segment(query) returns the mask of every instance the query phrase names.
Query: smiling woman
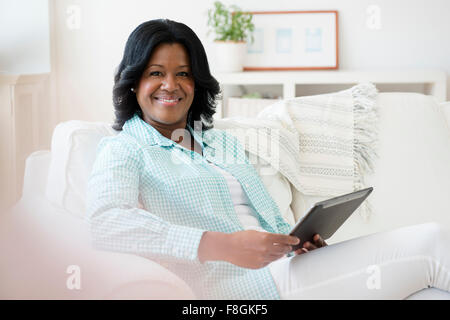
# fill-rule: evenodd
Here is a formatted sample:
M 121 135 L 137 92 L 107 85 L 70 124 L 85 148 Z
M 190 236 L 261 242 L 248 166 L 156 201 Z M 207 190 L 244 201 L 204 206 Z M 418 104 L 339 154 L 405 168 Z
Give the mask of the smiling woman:
M 199 299 L 285 299 L 337 297 L 360 298 L 402 298 L 429 285 L 450 291 L 450 232 L 435 224 L 420 225 L 328 246 L 318 234 L 304 241 L 302 248 L 293 249 L 301 240 L 289 234 L 292 228 L 284 219 L 277 204 L 268 192 L 238 139 L 225 131 L 213 128 L 212 117 L 215 111 L 215 99 L 219 92 L 219 85 L 210 73 L 204 48 L 195 33 L 184 24 L 167 20 L 152 20 L 139 25 L 129 37 L 122 60 L 115 76 L 113 99 L 116 116 L 114 128 L 121 131 L 116 135 L 103 138 L 99 144 L 87 189 L 87 219 L 91 229 L 93 244 L 99 249 L 134 254 L 160 262 L 188 283 Z M 376 279 L 376 286 L 366 285 L 366 270 L 375 270 L 387 280 Z
M 122 61 L 117 70 L 114 80 L 113 97 L 116 119 L 113 128 L 121 131 L 124 123 L 137 113 L 143 118 L 155 124 L 161 123 L 179 125 L 179 121 L 185 121 L 193 127 L 195 121 L 202 121 L 203 131 L 212 128 L 212 117 L 215 112 L 216 99 L 220 91 L 219 83 L 210 73 L 207 57 L 203 45 L 194 32 L 184 24 L 164 19 L 143 22 L 131 34 L 126 44 Z M 183 119 L 184 111 L 187 111 L 187 118 Z M 167 134 L 166 129 L 163 134 Z
M 210 73 L 205 50 L 195 33 L 184 24 L 168 20 L 151 20 L 140 25 L 131 34 L 126 44 L 123 58 L 116 73 L 113 96 L 116 118 L 114 129 L 121 131 L 117 136 L 101 139 L 88 186 L 87 219 L 91 227 L 94 244 L 97 248 L 136 254 L 162 262 L 191 285 L 199 298 L 280 298 L 267 265 L 293 250 L 290 245 L 298 244 L 298 239 L 287 234 L 291 227 L 283 218 L 276 204 L 266 189 L 237 139 L 223 131 L 212 128 L 212 116 L 215 111 L 215 100 L 219 92 L 219 84 Z

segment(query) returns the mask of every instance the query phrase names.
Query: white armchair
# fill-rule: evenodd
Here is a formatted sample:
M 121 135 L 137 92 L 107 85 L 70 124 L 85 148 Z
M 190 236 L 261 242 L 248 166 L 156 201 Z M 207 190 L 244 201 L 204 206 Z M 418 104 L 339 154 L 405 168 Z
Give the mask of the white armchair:
M 11 299 L 195 299 L 195 295 L 185 282 L 163 266 L 147 259 L 135 255 L 94 250 L 91 246 L 89 231 L 82 218 L 85 211 L 85 191 L 97 144 L 101 137 L 115 133 L 106 123 L 93 123 L 78 121 L 71 121 L 59 124 L 54 132 L 51 151 L 37 151 L 27 158 L 22 199 L 10 211 L 1 217 L 0 228 L 0 298 Z M 434 221 L 450 227 L 450 130 L 445 120 L 444 105 L 440 106 L 431 97 L 410 93 L 380 93 L 377 100 L 380 110 L 380 146 L 374 174 L 366 178 L 367 184 L 375 187 L 372 197 L 373 215 L 367 222 L 357 215 L 353 215 L 328 242 L 333 243 L 371 233 L 413 224 Z M 263 181 L 287 220 L 292 223 L 318 198 L 305 196 L 295 190 L 281 174 L 272 177 L 262 176 Z M 442 298 L 450 299 L 450 295 L 435 289 L 425 289 L 409 298 L 437 299 Z
M 45 195 L 45 189 L 51 157 L 51 151 L 39 151 L 34 153 L 27 159 L 24 185 L 22 198 L 11 211 L 7 213 L 0 223 L 0 249 L 2 261 L 0 271 L 0 298 L 7 299 L 195 299 L 192 291 L 183 281 L 170 271 L 153 261 L 134 255 L 94 250 L 91 245 L 89 230 L 81 218 L 73 215 L 65 208 L 48 200 Z

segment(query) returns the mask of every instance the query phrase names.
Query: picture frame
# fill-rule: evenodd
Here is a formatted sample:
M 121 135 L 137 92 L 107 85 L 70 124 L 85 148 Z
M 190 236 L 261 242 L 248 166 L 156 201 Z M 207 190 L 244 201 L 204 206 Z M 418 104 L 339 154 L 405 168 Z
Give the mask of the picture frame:
M 327 70 L 338 69 L 339 64 L 338 53 L 338 11 L 332 10 L 322 10 L 320 11 L 254 11 L 249 13 L 253 14 L 253 22 L 255 26 L 253 34 L 253 41 L 247 42 L 247 51 L 244 63 L 244 71 L 293 70 Z

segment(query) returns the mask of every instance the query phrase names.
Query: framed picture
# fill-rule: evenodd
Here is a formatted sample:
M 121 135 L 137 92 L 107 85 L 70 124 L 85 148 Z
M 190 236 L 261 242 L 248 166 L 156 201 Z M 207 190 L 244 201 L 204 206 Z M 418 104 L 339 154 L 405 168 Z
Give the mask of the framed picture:
M 255 28 L 253 34 L 253 42 L 248 41 L 247 52 L 244 64 L 244 70 L 248 71 L 257 70 L 307 70 L 338 69 L 338 11 L 274 11 L 270 12 L 252 12 Z

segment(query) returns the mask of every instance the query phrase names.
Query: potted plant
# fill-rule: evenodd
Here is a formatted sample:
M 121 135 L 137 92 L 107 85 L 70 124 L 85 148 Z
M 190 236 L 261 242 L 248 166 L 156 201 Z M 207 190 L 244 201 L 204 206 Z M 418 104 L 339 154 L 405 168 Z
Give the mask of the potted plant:
M 218 62 L 217 67 L 217 71 L 222 72 L 237 72 L 242 71 L 247 47 L 247 40 L 253 41 L 253 37 L 252 33 L 254 29 L 254 25 L 252 22 L 253 14 L 246 12 L 242 12 L 237 6 L 232 5 L 227 8 L 220 1 L 215 1 L 213 9 L 208 10 L 208 22 L 209 30 L 208 34 L 213 31 L 215 35 L 216 58 Z

